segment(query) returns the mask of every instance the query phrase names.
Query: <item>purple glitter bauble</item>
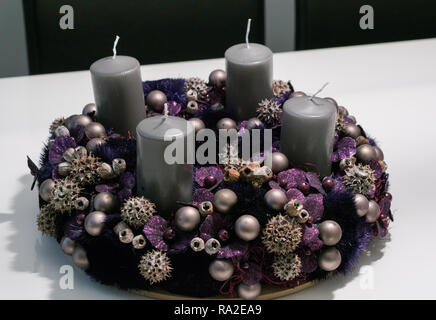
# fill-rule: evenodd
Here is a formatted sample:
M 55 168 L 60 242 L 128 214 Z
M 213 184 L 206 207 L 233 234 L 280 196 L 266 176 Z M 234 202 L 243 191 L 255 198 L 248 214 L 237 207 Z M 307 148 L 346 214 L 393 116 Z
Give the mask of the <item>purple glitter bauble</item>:
M 171 241 L 172 240 L 176 237 L 176 233 L 174 229 L 170 228 L 166 229 L 163 236 L 165 240 Z
M 305 195 L 309 194 L 310 188 L 310 187 L 309 183 L 308 183 L 304 181 L 299 183 L 298 184 L 297 188 Z
M 325 177 L 323 180 L 322 185 L 325 191 L 329 192 L 330 191 L 334 188 L 335 184 L 335 180 L 333 178 L 329 177 Z
M 204 177 L 204 187 L 208 189 L 209 188 L 210 188 L 216 184 L 217 182 L 217 180 L 215 176 L 211 175 Z

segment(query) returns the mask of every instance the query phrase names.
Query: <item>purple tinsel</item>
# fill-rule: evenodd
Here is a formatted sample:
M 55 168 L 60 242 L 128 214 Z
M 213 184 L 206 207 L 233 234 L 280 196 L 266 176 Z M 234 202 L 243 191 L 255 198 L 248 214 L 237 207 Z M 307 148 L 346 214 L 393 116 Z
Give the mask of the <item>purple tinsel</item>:
M 355 154 L 356 152 L 356 140 L 350 137 L 344 137 L 335 144 L 334 150 L 332 154 L 332 161 L 334 162 L 338 162 L 343 159 L 348 158 Z
M 64 161 L 63 154 L 68 148 L 73 148 L 77 147 L 77 145 L 74 139 L 74 138 L 67 136 L 60 136 L 55 139 L 55 140 L 51 146 L 49 152 L 49 160 L 51 164 L 57 164 L 63 161 Z

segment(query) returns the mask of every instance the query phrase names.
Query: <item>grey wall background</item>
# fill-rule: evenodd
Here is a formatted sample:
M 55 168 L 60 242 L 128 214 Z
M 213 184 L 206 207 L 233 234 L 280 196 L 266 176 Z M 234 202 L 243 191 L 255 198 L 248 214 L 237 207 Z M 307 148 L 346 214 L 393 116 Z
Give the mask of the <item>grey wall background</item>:
M 29 73 L 27 55 L 26 40 L 22 0 L 0 0 L 0 77 L 6 77 L 26 75 Z M 265 0 L 265 41 L 267 46 L 271 48 L 273 52 L 278 52 L 294 50 L 295 46 L 295 0 Z
M 28 74 L 28 66 L 24 19 L 22 4 L 21 0 L 1 0 L 0 3 L 0 77 L 16 76 Z

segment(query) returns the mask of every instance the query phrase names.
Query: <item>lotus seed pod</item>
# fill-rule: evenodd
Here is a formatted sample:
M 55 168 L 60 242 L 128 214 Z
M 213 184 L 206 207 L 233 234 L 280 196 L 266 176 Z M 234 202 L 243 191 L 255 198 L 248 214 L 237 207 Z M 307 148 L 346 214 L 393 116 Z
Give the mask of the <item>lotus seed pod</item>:
M 125 172 L 126 168 L 126 162 L 125 160 L 120 158 L 117 158 L 113 160 L 112 163 L 113 173 L 114 171 L 115 175 L 119 175 Z
M 132 244 L 135 249 L 139 250 L 144 248 L 146 244 L 146 240 L 144 236 L 142 235 L 138 235 L 134 237 L 132 241 Z
M 190 243 L 190 246 L 193 251 L 198 252 L 202 251 L 205 247 L 205 244 L 203 239 L 199 237 L 196 237 L 192 239 Z
M 82 211 L 88 208 L 89 204 L 89 200 L 85 197 L 78 197 L 75 202 L 75 206 L 76 210 L 81 211 Z
M 221 247 L 221 246 L 220 242 L 216 239 L 215 238 L 211 238 L 205 242 L 205 250 L 207 254 L 211 255 L 216 254 Z
M 214 210 L 212 202 L 208 201 L 203 201 L 205 202 L 201 202 L 199 206 L 199 211 L 202 216 L 206 216 L 211 214 L 215 211 Z

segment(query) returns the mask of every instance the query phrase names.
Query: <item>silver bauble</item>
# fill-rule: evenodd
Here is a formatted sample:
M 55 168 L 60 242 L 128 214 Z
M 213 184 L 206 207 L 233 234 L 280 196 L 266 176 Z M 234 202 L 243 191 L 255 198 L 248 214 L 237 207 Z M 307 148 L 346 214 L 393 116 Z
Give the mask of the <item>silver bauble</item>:
M 378 204 L 374 200 L 370 200 L 369 203 L 368 211 L 366 215 L 367 221 L 371 223 L 376 222 L 380 215 L 380 208 Z
M 186 207 L 182 207 L 176 211 L 175 215 L 175 219 L 177 228 L 183 231 L 191 231 L 195 229 L 200 222 L 200 215 L 199 211 L 195 208 L 190 206 L 184 206 Z
M 117 207 L 119 203 L 117 196 L 113 194 L 110 192 L 102 192 L 98 194 L 94 198 L 93 202 L 94 210 L 109 213 L 113 212 Z
M 236 123 L 233 119 L 229 118 L 223 118 L 219 120 L 216 125 L 217 129 L 227 129 L 227 130 L 231 129 L 235 129 L 237 128 L 237 124 Z
M 116 177 L 116 174 L 115 174 L 113 169 L 112 166 L 107 163 L 104 162 L 100 164 L 101 165 L 97 168 L 97 172 L 100 178 L 101 177 L 103 179 L 112 179 Z
M 356 208 L 357 214 L 361 217 L 367 214 L 367 213 L 369 209 L 369 202 L 365 195 L 360 194 L 356 194 L 354 197 L 354 200 Z
M 57 173 L 61 176 L 65 177 L 66 176 L 70 173 L 71 169 L 71 163 L 67 162 L 62 162 L 57 165 Z
M 268 166 L 271 162 L 271 167 L 272 171 L 276 174 L 289 168 L 289 161 L 287 157 L 283 153 L 279 152 L 274 152 L 272 153 L 266 157 L 264 163 Z
M 214 208 L 219 212 L 222 213 L 227 213 L 237 202 L 237 197 L 236 193 L 229 189 L 221 189 L 215 193 L 213 201 Z
M 253 300 L 257 298 L 260 295 L 261 291 L 261 285 L 262 284 L 258 283 L 251 285 L 247 285 L 243 283 L 240 283 L 238 287 L 238 294 L 241 299 L 248 300 Z
M 340 266 L 341 262 L 341 255 L 339 251 L 334 247 L 327 247 L 322 250 L 320 255 L 318 259 L 318 264 L 321 269 L 325 271 L 331 271 L 335 270 Z
M 89 139 L 98 138 L 102 138 L 106 137 L 106 131 L 104 127 L 101 123 L 96 122 L 92 122 L 85 127 L 85 133 L 88 138 Z
M 78 267 L 84 270 L 88 269 L 89 267 L 89 261 L 87 257 L 86 251 L 80 246 L 76 246 L 73 252 L 72 257 L 73 263 Z
M 254 216 L 250 215 L 241 215 L 236 221 L 234 226 L 236 235 L 241 239 L 246 241 L 250 241 L 255 239 L 259 234 L 260 230 L 260 225 L 258 221 Z
M 70 147 L 65 150 L 63 154 L 63 157 L 66 161 L 71 163 L 76 157 L 76 154 L 75 149 Z
M 79 125 L 85 127 L 89 124 L 92 123 L 92 119 L 89 116 L 85 115 L 75 115 L 66 119 L 65 124 L 66 126 L 70 131 L 74 129 Z
M 226 78 L 227 76 L 225 71 L 220 69 L 215 69 L 217 70 L 212 71 L 209 76 L 209 84 L 218 88 L 222 88 L 226 83 Z
M 371 145 L 367 144 L 362 144 L 364 145 L 360 145 L 356 150 L 356 156 L 359 161 L 365 163 L 369 162 L 370 160 L 374 160 L 376 157 L 376 153 Z
M 41 184 L 39 190 L 39 194 L 42 199 L 47 202 L 51 199 L 52 195 L 52 191 L 54 188 L 55 184 L 54 180 L 50 179 L 45 179 Z
M 104 224 L 106 219 L 106 215 L 104 212 L 98 211 L 93 211 L 87 215 L 85 219 L 84 224 L 85 229 L 89 235 L 94 236 L 98 236 L 104 228 Z
M 277 211 L 282 210 L 288 201 L 285 192 L 279 189 L 272 189 L 265 193 L 264 198 L 268 206 Z
M 317 226 L 320 234 L 320 237 L 325 245 L 330 246 L 336 245 L 340 240 L 342 236 L 342 230 L 339 224 L 336 222 L 332 220 L 326 220 Z
M 349 136 L 355 139 L 361 135 L 361 130 L 357 125 L 353 124 L 347 124 L 344 129 L 344 131 L 345 135 Z
M 229 279 L 233 274 L 234 270 L 234 267 L 231 261 L 223 259 L 217 259 L 213 261 L 212 261 L 210 265 L 209 266 L 209 273 L 213 279 L 217 280 L 218 281 L 225 281 Z
M 262 121 L 256 117 L 254 117 L 249 119 L 248 119 L 245 126 L 246 128 L 251 130 L 256 128 L 260 129 L 264 127 L 264 125 Z
M 82 111 L 83 116 L 84 115 L 87 115 L 91 113 L 95 113 L 92 115 L 97 116 L 97 108 L 95 103 L 89 103 L 85 105 Z
M 63 236 L 60 242 L 60 244 L 61 248 L 64 253 L 68 255 L 72 255 L 74 251 L 75 247 L 75 241 L 69 238 L 70 237 Z
M 104 144 L 105 144 L 105 140 L 104 140 L 101 138 L 94 138 L 90 140 L 89 140 L 87 144 L 86 143 L 86 148 L 89 153 L 91 153 L 95 154 L 97 149 L 98 148 Z
M 146 98 L 146 105 L 150 107 L 153 110 L 157 112 L 162 112 L 164 108 L 164 104 L 168 101 L 167 100 L 166 94 L 159 90 L 154 90 L 150 92 L 149 93 Z
M 373 146 L 373 147 L 375 154 L 375 159 L 379 161 L 380 161 L 384 160 L 384 156 L 383 152 L 379 147 L 375 146 Z
M 195 133 L 199 133 L 198 132 L 206 127 L 204 122 L 200 119 L 195 117 L 188 120 L 192 125 L 195 131 Z
M 70 133 L 68 129 L 67 128 L 67 127 L 60 125 L 62 126 L 57 127 L 54 132 L 54 133 L 56 137 L 65 136 L 70 136 Z

